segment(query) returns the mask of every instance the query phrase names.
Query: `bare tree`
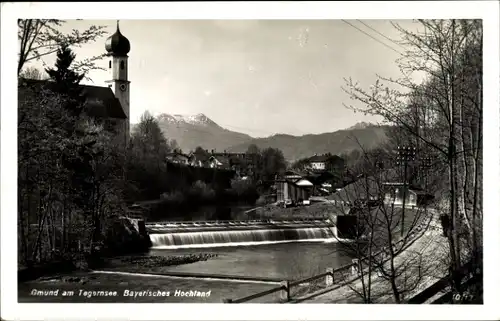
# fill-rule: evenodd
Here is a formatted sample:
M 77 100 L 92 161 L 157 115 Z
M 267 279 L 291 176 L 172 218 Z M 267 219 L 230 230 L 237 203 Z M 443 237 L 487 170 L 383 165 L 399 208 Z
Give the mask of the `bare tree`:
M 430 219 L 426 204 L 419 207 L 415 206 L 415 194 L 407 194 L 406 208 L 400 192 L 401 186 L 391 187 L 390 183 L 397 179 L 401 182 L 401 173 L 392 169 L 384 170 L 384 164 L 390 165 L 393 155 L 381 149 L 374 153 L 362 149 L 364 154 L 362 160 L 354 171 L 362 173 L 357 180 L 333 195 L 332 200 L 340 216 L 349 217 L 353 219 L 355 223 L 351 223 L 351 231 L 340 225 L 337 217 L 338 239 L 346 253 L 357 260 L 358 281 L 352 282 L 352 276 L 347 276 L 346 285 L 359 297 L 366 303 L 372 303 L 382 295 L 380 288 L 388 288 L 392 294 L 393 302 L 401 303 L 407 294 L 415 290 L 421 283 L 427 271 L 421 259 L 423 254 L 418 251 L 413 255 L 405 255 L 404 259 L 400 258 L 405 249 L 412 243 L 423 223 Z M 401 233 L 402 225 L 401 220 L 405 221 L 403 234 Z M 374 279 L 375 271 L 379 277 Z
M 28 79 L 39 80 L 44 80 L 48 78 L 48 75 L 45 74 L 35 67 L 30 66 L 22 71 L 19 76 L 22 78 Z
M 482 202 L 480 197 L 482 189 L 482 127 L 482 28 L 481 21 L 473 20 L 419 20 L 421 29 L 413 33 L 395 25 L 402 35 L 402 44 L 408 49 L 398 62 L 402 75 L 400 79 L 379 78 L 369 92 L 351 80 L 346 80 L 346 91 L 353 99 L 363 103 L 363 107 L 347 106 L 352 109 L 370 114 L 382 116 L 387 123 L 397 126 L 403 135 L 427 152 L 436 155 L 447 167 L 446 181 L 448 182 L 447 205 L 443 214 L 449 217 L 450 228 L 447 234 L 450 243 L 451 271 L 453 275 L 455 291 L 461 292 L 457 273 L 466 260 L 474 259 L 479 272 L 482 270 L 480 259 L 482 244 L 481 232 L 482 224 Z M 422 85 L 414 81 L 413 76 L 418 73 L 426 75 L 426 80 Z
M 48 19 L 18 19 L 18 37 L 20 45 L 17 71 L 19 75 L 27 62 L 41 59 L 46 56 L 56 52 L 62 44 L 74 47 L 80 47 L 85 44 L 94 42 L 99 38 L 107 33 L 104 30 L 105 26 L 91 26 L 87 29 L 81 31 L 74 29 L 68 34 L 62 33 L 59 29 L 65 22 L 64 20 Z M 102 69 L 95 64 L 104 56 L 104 54 L 84 59 L 75 63 L 74 68 L 76 72 L 82 73 L 86 74 L 89 70 L 96 69 Z

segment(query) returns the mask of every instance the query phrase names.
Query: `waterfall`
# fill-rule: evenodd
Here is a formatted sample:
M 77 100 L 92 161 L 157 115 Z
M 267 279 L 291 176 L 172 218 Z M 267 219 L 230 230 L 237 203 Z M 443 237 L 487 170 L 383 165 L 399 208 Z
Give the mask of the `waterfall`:
M 304 228 L 282 228 L 266 229 L 244 230 L 227 230 L 186 232 L 154 233 L 150 234 L 153 248 L 176 248 L 199 247 L 235 246 L 280 243 L 291 242 L 298 242 L 331 241 L 335 238 L 330 227 L 306 227 Z

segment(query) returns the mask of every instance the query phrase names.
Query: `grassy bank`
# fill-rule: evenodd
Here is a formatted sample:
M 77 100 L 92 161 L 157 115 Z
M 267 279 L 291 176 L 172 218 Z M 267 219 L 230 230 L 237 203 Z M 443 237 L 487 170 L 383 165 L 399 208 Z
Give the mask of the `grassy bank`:
M 266 205 L 259 208 L 254 211 L 248 213 L 249 219 L 289 219 L 312 218 L 322 218 L 334 212 L 335 208 L 332 204 L 328 203 L 313 203 L 312 205 L 306 206 L 293 207 L 285 208 L 274 205 Z

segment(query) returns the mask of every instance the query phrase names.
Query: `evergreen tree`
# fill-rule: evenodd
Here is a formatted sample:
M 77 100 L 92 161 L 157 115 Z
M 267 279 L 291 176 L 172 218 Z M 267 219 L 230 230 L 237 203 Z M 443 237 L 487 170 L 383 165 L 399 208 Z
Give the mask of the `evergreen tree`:
M 45 70 L 49 76 L 55 83 L 56 91 L 64 95 L 67 95 L 69 99 L 68 103 L 66 107 L 76 116 L 81 114 L 83 107 L 83 101 L 81 89 L 79 85 L 80 81 L 84 78 L 85 74 L 80 74 L 74 71 L 71 66 L 74 61 L 76 56 L 68 45 L 64 44 L 60 46 L 57 52 L 57 59 L 55 64 L 55 68 L 46 68 Z

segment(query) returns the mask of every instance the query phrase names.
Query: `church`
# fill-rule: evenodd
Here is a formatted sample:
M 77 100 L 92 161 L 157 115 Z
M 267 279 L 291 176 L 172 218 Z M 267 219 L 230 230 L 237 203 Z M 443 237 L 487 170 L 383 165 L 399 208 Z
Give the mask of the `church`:
M 128 54 L 130 51 L 130 42 L 121 32 L 119 26 L 119 22 L 117 22 L 116 32 L 106 39 L 104 47 L 107 53 L 107 66 L 109 70 L 108 79 L 105 86 L 79 85 L 82 90 L 82 94 L 85 98 L 85 108 L 88 115 L 98 120 L 103 124 L 105 129 L 118 135 L 122 136 L 125 144 L 129 141 L 130 134 L 130 82 L 128 79 Z M 31 89 L 36 88 L 47 90 L 53 90 L 52 86 L 53 82 L 49 80 L 20 79 L 21 85 L 28 85 Z M 21 99 L 24 93 L 25 86 L 19 86 L 19 98 Z
M 107 51 L 108 55 L 109 80 L 106 81 L 108 87 L 113 93 L 115 98 L 121 106 L 125 118 L 118 122 L 117 125 L 122 127 L 118 130 L 123 133 L 127 142 L 130 134 L 130 82 L 128 79 L 128 54 L 130 51 L 130 43 L 128 39 L 120 33 L 119 22 L 117 22 L 117 27 L 116 32 L 107 39 L 105 43 L 105 50 Z

